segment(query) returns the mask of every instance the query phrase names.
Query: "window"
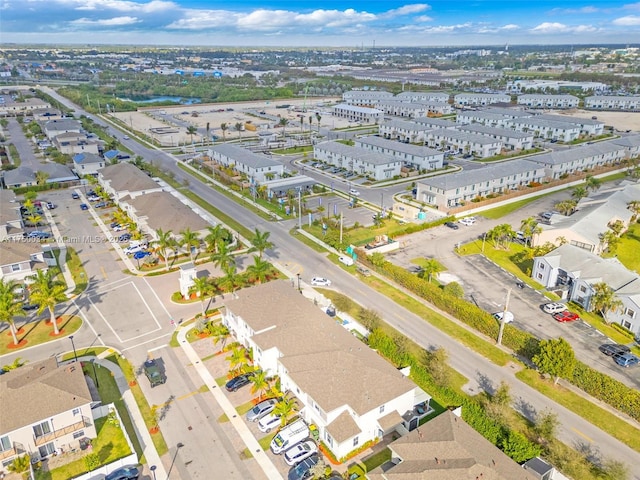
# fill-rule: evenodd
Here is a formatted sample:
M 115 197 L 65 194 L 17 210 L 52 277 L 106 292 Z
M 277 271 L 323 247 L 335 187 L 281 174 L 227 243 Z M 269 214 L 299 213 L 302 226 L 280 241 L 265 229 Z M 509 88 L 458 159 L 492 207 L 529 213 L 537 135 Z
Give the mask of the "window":
M 18 271 L 22 268 L 20 268 L 20 264 L 12 264 L 11 267 L 12 272 Z
M 539 269 L 542 270 L 546 269 L 545 268 L 545 265 L 542 263 L 539 264 Z
M 75 408 L 77 409 L 73 409 L 72 413 L 73 413 L 74 416 L 80 414 L 80 408 Z
M 354 437 L 353 442 L 353 447 L 357 447 L 359 443 L 359 437 L 355 436 L 357 437 Z
M 328 432 L 325 432 L 325 437 L 327 441 L 327 443 L 331 446 L 333 446 L 333 440 L 331 436 Z
M 586 286 L 582 285 L 581 285 L 579 289 L 580 292 L 582 293 L 586 293 L 587 291 L 587 290 Z
M 10 440 L 8 436 L 2 436 L 4 437 L 0 437 L 0 452 L 3 452 L 11 449 L 12 445 Z
M 625 314 L 631 318 L 635 318 L 635 311 L 630 308 L 627 308 L 625 312 Z
M 48 421 L 46 421 L 33 427 L 33 430 L 36 437 L 40 437 L 52 432 Z
M 379 413 L 383 413 L 385 409 L 385 405 L 381 405 L 379 408 Z
M 55 452 L 55 447 L 53 442 L 49 442 L 51 443 L 46 444 L 43 446 L 39 447 L 39 453 L 41 458 L 47 457 Z
M 85 432 L 83 431 L 85 430 L 80 430 L 82 431 L 74 432 L 73 435 L 73 439 L 77 439 L 83 437 Z
M 537 279 L 540 280 L 542 280 L 543 276 L 543 274 L 542 273 L 538 273 L 537 275 Z

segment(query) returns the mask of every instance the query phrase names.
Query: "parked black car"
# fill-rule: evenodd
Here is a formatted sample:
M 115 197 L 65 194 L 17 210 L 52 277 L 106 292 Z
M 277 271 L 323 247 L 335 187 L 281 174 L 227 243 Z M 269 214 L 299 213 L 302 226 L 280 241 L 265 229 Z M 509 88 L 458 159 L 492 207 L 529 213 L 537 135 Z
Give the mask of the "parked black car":
M 248 373 L 246 374 L 242 374 L 235 377 L 228 381 L 225 386 L 226 390 L 230 392 L 234 392 L 243 387 L 249 384 L 253 374 Z
M 624 354 L 630 352 L 630 348 L 628 346 L 619 344 L 604 344 L 599 346 L 599 350 L 606 355 L 611 356 Z
M 454 222 L 446 222 L 444 225 L 450 228 L 455 230 L 459 229 L 459 225 Z
M 105 480 L 134 480 L 139 478 L 140 472 L 137 467 L 130 466 L 126 466 L 116 470 L 105 477 Z
M 319 461 L 319 456 L 317 453 L 302 461 L 295 466 L 290 469 L 288 475 L 288 480 L 304 480 L 312 478 L 311 470 Z

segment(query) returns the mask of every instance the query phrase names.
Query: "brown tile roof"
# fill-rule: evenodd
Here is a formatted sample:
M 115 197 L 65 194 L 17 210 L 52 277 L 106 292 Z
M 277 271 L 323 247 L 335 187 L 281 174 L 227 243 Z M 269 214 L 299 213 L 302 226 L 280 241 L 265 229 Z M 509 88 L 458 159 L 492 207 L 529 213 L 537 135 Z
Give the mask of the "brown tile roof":
M 399 396 L 415 389 L 416 385 L 390 364 L 297 292 L 287 280 L 271 282 L 238 292 L 239 298 L 226 300 L 225 304 L 231 312 L 243 318 L 257 334 L 251 338 L 263 350 L 275 347 L 283 354 L 279 360 L 299 387 L 305 391 L 326 413 L 346 404 L 350 406 L 358 415 L 362 415 Z
M 0 434 L 7 433 L 78 407 L 91 403 L 91 396 L 83 373 L 79 363 L 58 367 L 55 357 L 39 362 L 26 365 L 0 376 Z
M 383 431 L 387 431 L 395 427 L 404 422 L 403 418 L 395 409 L 386 415 L 378 419 L 378 422 Z
M 348 411 L 344 411 L 326 427 L 331 437 L 339 443 L 341 443 L 361 433 L 361 430 L 351 416 Z
M 383 472 L 380 467 L 368 474 L 369 480 L 473 480 L 479 478 L 486 480 L 534 480 L 534 476 L 526 471 L 478 433 L 463 420 L 450 411 L 445 412 L 389 445 L 393 453 L 392 457 L 402 459 L 401 462 Z
M 119 163 L 114 165 L 109 165 L 99 170 L 99 172 L 103 179 L 110 182 L 110 187 L 119 192 L 135 192 L 160 188 L 158 184 L 144 172 L 133 165 L 129 163 Z
M 14 191 L 5 189 L 0 189 L 0 223 L 5 224 L 9 222 L 15 221 L 20 219 L 20 214 L 18 210 L 20 206 L 19 202 L 15 202 L 16 197 Z
M 0 249 L 0 265 L 8 265 L 26 261 L 30 261 L 30 255 L 36 253 L 42 252 L 42 247 L 36 239 L 23 239 L 25 240 L 11 241 L 6 241 L 2 242 L 2 246 Z
M 147 217 L 147 223 L 152 230 L 161 229 L 165 231 L 172 230 L 176 235 L 181 231 L 188 228 L 196 232 L 205 229 L 211 225 L 199 215 L 173 195 L 171 193 L 162 191 L 138 196 L 128 201 L 129 204 L 134 207 L 138 216 L 143 216 Z

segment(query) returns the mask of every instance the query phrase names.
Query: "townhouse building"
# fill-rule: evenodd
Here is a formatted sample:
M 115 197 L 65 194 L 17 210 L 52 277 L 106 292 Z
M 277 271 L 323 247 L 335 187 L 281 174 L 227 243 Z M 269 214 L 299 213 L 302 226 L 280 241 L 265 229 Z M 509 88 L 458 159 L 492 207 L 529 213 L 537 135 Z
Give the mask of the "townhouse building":
M 25 233 L 24 224 L 20 210 L 20 205 L 16 200 L 16 195 L 12 190 L 4 189 L 0 189 L 0 205 L 3 205 L 0 209 L 0 242 L 10 239 L 22 239 Z
M 113 198 L 114 202 L 118 203 L 125 197 L 133 198 L 154 192 L 162 191 L 162 187 L 144 172 L 131 163 L 117 163 L 119 164 L 109 165 L 103 168 L 98 171 L 98 181 L 107 194 Z
M 501 142 L 506 150 L 525 150 L 533 148 L 534 133 L 520 132 L 505 128 L 491 127 L 479 124 L 469 124 L 457 127 L 459 131 L 482 135 L 495 139 Z
M 355 147 L 364 149 L 396 158 L 402 162 L 404 166 L 419 170 L 433 170 L 442 168 L 444 160 L 444 152 L 439 151 L 426 147 L 413 145 L 387 139 L 377 136 L 369 136 L 365 137 L 360 137 L 355 139 Z
M 77 120 L 64 118 L 62 119 L 47 120 L 41 127 L 43 132 L 51 142 L 57 136 L 66 133 L 81 133 L 83 130 L 81 124 Z
M 623 147 L 626 152 L 626 158 L 634 158 L 640 156 L 640 135 L 631 135 L 622 137 L 610 140 L 609 142 Z
M 435 92 L 431 91 L 421 92 L 405 91 L 397 94 L 394 98 L 400 101 L 407 102 L 432 102 L 441 104 L 444 103 L 449 103 L 450 97 L 449 93 L 441 92 Z
M 467 132 L 450 129 L 436 129 L 427 133 L 426 145 L 432 148 L 438 148 L 457 153 L 474 155 L 483 158 L 491 157 L 500 153 L 502 149 L 503 145 L 500 140 L 483 135 Z
M 80 153 L 89 153 L 97 155 L 100 151 L 101 143 L 83 133 L 69 132 L 54 136 L 52 140 L 52 145 L 61 153 L 69 155 L 74 155 Z
M 208 156 L 215 162 L 226 167 L 232 168 L 238 172 L 245 174 L 252 183 L 260 183 L 275 178 L 281 177 L 284 172 L 284 166 L 280 163 L 271 159 L 267 155 L 255 153 L 251 151 L 236 145 L 222 143 L 211 147 L 208 151 Z
M 544 168 L 528 160 L 514 160 L 498 164 L 488 165 L 472 170 L 464 170 L 458 173 L 426 178 L 417 182 L 416 200 L 435 206 L 441 210 L 446 211 L 450 208 L 463 205 L 478 197 L 485 197 L 491 194 L 503 193 L 510 190 L 516 190 L 534 183 L 540 183 L 544 178 Z
M 376 106 L 379 102 L 384 101 L 392 100 L 394 97 L 393 93 L 384 91 L 358 90 L 351 90 L 343 93 L 343 101 L 345 104 L 359 106 Z
M 640 278 L 638 274 L 627 269 L 615 258 L 605 259 L 595 254 L 571 244 L 565 244 L 545 255 L 535 258 L 532 273 L 532 278 L 549 290 L 554 292 L 567 301 L 572 301 L 582 306 L 587 311 L 593 310 L 592 300 L 595 292 L 594 285 L 601 282 L 607 284 L 613 291 L 616 299 L 620 300 L 622 304 L 619 308 L 606 313 L 607 321 L 618 323 L 629 330 L 637 337 L 640 333 Z
M 570 142 L 579 138 L 581 130 L 581 126 L 565 122 L 552 121 L 536 117 L 527 118 L 512 119 L 507 122 L 507 126 L 521 132 L 533 132 L 535 137 L 550 140 Z
M 14 238 L 9 240 L 5 240 L 0 251 L 0 279 L 7 281 L 13 280 L 19 283 L 23 283 L 29 277 L 36 274 L 37 270 L 46 270 L 50 267 L 55 267 L 57 264 L 49 245 L 45 245 L 37 242 Z
M 350 122 L 354 122 L 366 124 L 379 124 L 384 118 L 384 112 L 377 108 L 372 108 L 346 104 L 340 104 L 332 107 L 332 115 L 336 117 L 345 119 Z
M 415 121 L 411 121 L 395 119 L 382 121 L 379 126 L 379 135 L 384 138 L 409 143 L 419 143 L 423 144 L 426 140 L 426 133 L 433 129 L 434 127 L 424 124 L 420 124 Z
M 585 109 L 604 110 L 633 111 L 640 111 L 640 96 L 626 96 L 604 95 L 599 96 L 590 96 L 585 98 L 584 103 Z
M 585 144 L 569 149 L 555 151 L 532 157 L 529 159 L 545 168 L 546 179 L 558 179 L 566 175 L 595 168 L 601 166 L 609 165 L 621 162 L 628 156 L 628 152 L 623 145 L 620 145 L 611 141 L 604 141 L 591 144 Z
M 422 116 L 420 117 L 416 117 L 413 121 L 418 124 L 426 126 L 432 129 L 456 129 L 456 123 L 450 120 Z
M 539 109 L 545 109 L 549 108 L 558 109 L 562 109 L 577 108 L 579 104 L 579 98 L 572 95 L 564 95 L 560 94 L 556 95 L 546 94 L 525 94 L 518 96 L 517 101 L 518 105 L 522 105 L 530 108 Z
M 403 374 L 322 311 L 284 280 L 271 282 L 239 291 L 238 299 L 225 299 L 222 321 L 242 345 L 251 350 L 254 363 L 269 376 L 278 375 L 282 391 L 294 395 L 300 408 L 299 414 L 306 422 L 317 426 L 320 440 L 340 459 L 369 441 L 374 441 L 393 431 L 405 435 L 411 426 L 417 426 L 415 411 L 418 404 L 428 410 L 430 397 Z
M 552 121 L 556 121 L 579 126 L 581 134 L 595 136 L 602 135 L 604 131 L 605 122 L 591 118 L 586 118 L 572 117 L 561 115 L 543 114 L 533 117 Z
M 460 106 L 483 106 L 501 103 L 508 104 L 512 101 L 510 95 L 503 94 L 481 93 L 462 93 L 454 96 L 454 104 Z
M 394 116 L 414 118 L 431 114 L 441 115 L 446 114 L 450 114 L 453 110 L 451 105 L 447 103 L 423 102 L 405 102 L 397 100 L 386 100 L 379 102 L 376 106 L 376 108 L 382 110 L 385 114 Z
M 90 153 L 78 153 L 72 157 L 73 165 L 74 170 L 78 176 L 88 175 L 97 176 L 100 169 L 106 167 L 106 159 L 94 153 Z
M 482 124 L 490 127 L 511 128 L 511 121 L 515 118 L 526 118 L 534 116 L 531 114 L 522 115 L 517 117 L 507 116 L 501 113 L 490 111 L 459 111 L 456 116 L 456 123 L 460 125 L 475 124 Z
M 50 104 L 39 98 L 32 97 L 30 98 L 25 98 L 20 101 L 10 100 L 0 103 L 0 116 L 19 116 L 31 114 L 33 111 L 51 108 Z
M 347 145 L 336 141 L 329 141 L 314 145 L 314 158 L 341 168 L 345 168 L 361 175 L 366 175 L 378 181 L 382 180 L 391 179 L 400 175 L 403 161 L 388 155 L 374 152 L 370 150 Z

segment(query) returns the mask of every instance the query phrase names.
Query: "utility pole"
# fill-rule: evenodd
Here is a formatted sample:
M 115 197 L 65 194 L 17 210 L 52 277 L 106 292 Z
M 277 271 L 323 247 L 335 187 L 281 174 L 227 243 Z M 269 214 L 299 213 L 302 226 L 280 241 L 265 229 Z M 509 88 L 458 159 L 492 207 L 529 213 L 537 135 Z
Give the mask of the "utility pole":
M 498 337 L 497 341 L 497 345 L 501 345 L 505 323 L 506 316 L 507 314 L 510 297 L 510 295 L 512 290 L 510 287 L 507 292 L 507 294 L 504 308 L 503 312 L 502 317 L 500 320 L 500 325 Z
M 298 191 L 298 218 L 299 216 L 298 227 L 300 229 L 302 229 L 302 218 L 301 199 L 301 188 L 299 188 Z
M 343 236 L 343 213 L 341 210 L 340 215 L 340 233 L 339 240 L 340 244 L 342 244 Z

